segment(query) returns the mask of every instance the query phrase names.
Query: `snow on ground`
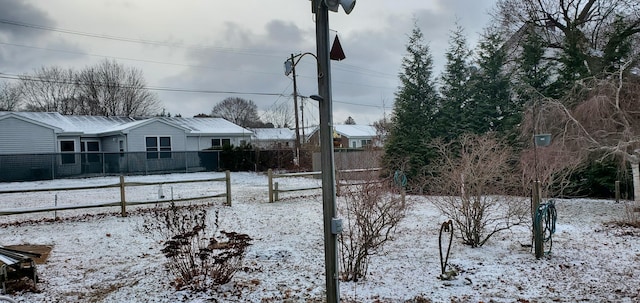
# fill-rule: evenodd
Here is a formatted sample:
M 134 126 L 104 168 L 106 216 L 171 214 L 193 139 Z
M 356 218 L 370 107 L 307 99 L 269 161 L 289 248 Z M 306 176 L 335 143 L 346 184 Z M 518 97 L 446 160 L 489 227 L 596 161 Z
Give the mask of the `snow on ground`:
M 47 262 L 37 267 L 43 281 L 38 284 L 40 292 L 10 295 L 19 302 L 318 302 L 323 302 L 325 288 L 321 197 L 319 190 L 281 194 L 282 202 L 268 203 L 266 175 L 250 173 L 232 173 L 232 207 L 223 206 L 223 197 L 208 201 L 210 208 L 220 210 L 221 229 L 245 233 L 253 238 L 242 269 L 231 282 L 207 293 L 176 292 L 169 284 L 171 278 L 162 265 L 166 258 L 160 253 L 161 244 L 140 233 L 143 216 L 132 207 L 129 217 L 118 217 L 118 208 L 80 210 L 0 217 L 0 245 L 36 244 L 54 246 Z M 355 283 L 339 283 L 343 302 L 403 302 L 420 297 L 437 302 L 640 302 L 640 231 L 609 223 L 624 217 L 624 204 L 603 200 L 557 200 L 558 222 L 551 255 L 537 261 L 530 249 L 530 232 L 526 226 L 496 235 L 482 247 L 473 249 L 454 241 L 449 262 L 461 271 L 454 281 L 437 280 L 440 270 L 438 234 L 441 223 L 446 220 L 431 204 L 428 197 L 412 197 L 416 202 L 394 237 L 381 254 L 372 258 L 368 279 Z M 54 205 L 56 193 L 58 205 L 95 203 L 120 200 L 118 189 L 98 189 L 90 191 L 26 193 L 0 195 L 0 209 Z M 117 178 L 84 179 L 0 184 L 0 190 L 95 185 L 117 183 Z M 224 182 L 179 184 L 162 188 L 166 197 L 173 188 L 174 198 L 224 192 Z M 223 176 L 220 172 L 127 177 L 127 181 L 158 181 L 217 178 Z M 136 200 L 157 200 L 158 186 L 127 188 L 127 197 Z M 283 178 L 277 180 L 282 188 L 314 187 L 320 185 L 320 180 L 308 178 Z M 72 219 L 46 223 L 38 218 L 53 218 L 54 215 Z M 25 220 L 36 220 L 20 224 L 5 223 Z

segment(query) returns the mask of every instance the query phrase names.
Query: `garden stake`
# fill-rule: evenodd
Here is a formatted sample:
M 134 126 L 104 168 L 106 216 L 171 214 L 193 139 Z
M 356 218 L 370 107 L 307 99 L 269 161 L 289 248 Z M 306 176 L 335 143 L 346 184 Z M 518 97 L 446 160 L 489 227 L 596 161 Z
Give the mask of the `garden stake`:
M 452 243 L 453 237 L 453 225 L 451 220 L 442 223 L 439 234 L 439 247 L 441 270 L 441 274 L 439 278 L 445 280 L 450 280 L 456 275 L 455 271 L 446 272 L 446 268 L 448 264 L 448 260 Z M 444 232 L 449 232 L 449 241 L 448 246 L 446 252 L 446 256 L 443 260 L 442 236 Z

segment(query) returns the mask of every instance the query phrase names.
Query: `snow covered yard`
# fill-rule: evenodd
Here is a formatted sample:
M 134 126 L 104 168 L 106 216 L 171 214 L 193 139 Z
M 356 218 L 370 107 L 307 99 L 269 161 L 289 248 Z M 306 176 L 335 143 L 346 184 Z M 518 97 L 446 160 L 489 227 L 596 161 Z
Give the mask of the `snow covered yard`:
M 143 220 L 141 212 L 132 208 L 128 217 L 119 217 L 117 208 L 57 212 L 64 220 L 53 222 L 38 221 L 37 218 L 54 218 L 52 213 L 0 217 L 0 245 L 34 244 L 51 245 L 53 249 L 46 263 L 38 266 L 42 281 L 38 286 L 40 292 L 11 295 L 19 302 L 322 302 L 324 297 L 324 267 L 321 195 L 319 190 L 282 194 L 280 202 L 268 203 L 266 175 L 248 173 L 232 173 L 232 207 L 223 206 L 223 197 L 210 202 L 210 210 L 219 210 L 221 229 L 249 234 L 253 239 L 242 269 L 231 282 L 207 293 L 176 292 L 169 284 L 171 278 L 162 266 L 166 258 L 160 253 L 161 244 L 143 235 L 140 230 Z M 558 221 L 551 255 L 537 261 L 527 244 L 531 242 L 529 228 L 525 226 L 494 236 L 484 247 L 472 249 L 454 240 L 449 263 L 460 271 L 456 280 L 444 282 L 436 278 L 440 273 L 438 234 L 441 223 L 446 220 L 431 204 L 428 197 L 414 197 L 415 204 L 382 254 L 372 258 L 367 280 L 354 283 L 339 283 L 343 302 L 508 302 L 640 302 L 640 230 L 610 224 L 624 216 L 624 206 L 611 201 L 578 199 L 557 201 Z M 0 184 L 0 189 L 10 189 L 112 183 L 114 178 L 94 178 L 90 179 Z M 0 209 L 32 206 L 36 203 L 53 203 L 52 193 L 25 195 L 0 195 Z M 57 203 L 89 203 L 96 200 L 112 200 L 115 192 L 60 192 Z M 176 186 L 174 195 L 194 195 L 224 189 L 224 182 L 185 188 L 188 184 Z M 222 174 L 197 174 L 130 177 L 147 181 L 175 179 L 216 178 Z M 284 178 L 278 180 L 282 187 L 311 187 L 320 185 L 320 180 L 307 178 Z M 158 188 L 142 188 L 126 194 L 139 199 L 156 199 Z M 19 224 L 6 223 L 27 219 L 36 221 Z

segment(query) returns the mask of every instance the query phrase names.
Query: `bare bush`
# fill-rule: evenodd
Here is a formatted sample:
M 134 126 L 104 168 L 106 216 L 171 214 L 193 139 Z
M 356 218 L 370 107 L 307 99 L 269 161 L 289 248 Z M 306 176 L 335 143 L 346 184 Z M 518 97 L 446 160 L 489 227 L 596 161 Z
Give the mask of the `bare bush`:
M 207 212 L 203 206 L 179 207 L 172 203 L 169 208 L 156 207 L 152 213 L 145 218 L 142 228 L 145 233 L 161 237 L 165 242 L 162 251 L 168 259 L 166 265 L 173 278 L 172 285 L 177 289 L 190 289 L 196 291 L 204 291 L 216 285 L 228 283 L 241 266 L 251 239 L 248 235 L 231 232 L 219 231 L 218 218 L 218 212 L 216 211 L 212 230 L 207 229 Z
M 528 217 L 529 205 L 523 195 L 519 173 L 515 167 L 511 150 L 501 142 L 491 135 L 463 135 L 458 141 L 447 143 L 440 142 L 434 145 L 439 155 L 434 167 L 434 175 L 431 182 L 443 191 L 445 195 L 434 198 L 434 205 L 457 224 L 463 243 L 475 247 L 482 246 L 494 234 L 525 222 Z
M 398 225 L 405 216 L 408 204 L 405 200 L 400 188 L 394 185 L 391 178 L 378 179 L 377 172 L 371 172 L 364 175 L 362 182 L 354 185 L 345 185 L 341 186 L 343 201 L 338 206 L 338 210 L 345 220 L 343 232 L 338 236 L 341 255 L 341 280 L 346 281 L 356 281 L 366 277 L 371 256 L 380 252 L 386 242 L 390 240 Z
M 619 222 L 623 225 L 634 226 L 632 227 L 640 228 L 640 204 L 636 201 L 626 201 L 625 204 L 625 215 L 622 222 Z

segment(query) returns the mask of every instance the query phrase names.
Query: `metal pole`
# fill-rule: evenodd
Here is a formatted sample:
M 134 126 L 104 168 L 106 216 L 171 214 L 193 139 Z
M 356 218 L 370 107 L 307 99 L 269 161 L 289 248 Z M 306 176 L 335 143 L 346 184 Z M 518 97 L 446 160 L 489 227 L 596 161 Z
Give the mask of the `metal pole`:
M 295 153 L 296 161 L 296 166 L 299 166 L 300 160 L 300 140 L 299 123 L 297 90 L 296 71 L 294 61 L 295 57 L 294 54 L 291 54 L 291 58 L 293 78 L 293 92 L 294 106 L 295 128 L 295 136 L 296 140 L 295 144 L 296 154 Z
M 541 218 L 537 217 L 537 212 L 540 205 L 540 199 L 541 201 L 540 192 L 540 182 L 535 180 L 534 184 L 533 199 L 533 204 L 532 208 L 533 213 L 534 237 L 534 250 L 536 258 L 540 258 L 544 256 L 543 230 L 543 226 L 541 226 Z
M 320 124 L 319 128 L 320 132 L 321 158 L 322 185 L 325 253 L 326 288 L 327 303 L 339 303 L 338 259 L 337 250 L 337 232 L 332 232 L 332 222 L 337 213 L 334 162 L 334 156 L 332 134 L 332 105 L 329 48 L 330 43 L 328 9 L 324 1 L 315 0 L 311 2 L 316 5 L 316 34 L 318 69 L 318 91 L 322 100 L 319 105 Z

